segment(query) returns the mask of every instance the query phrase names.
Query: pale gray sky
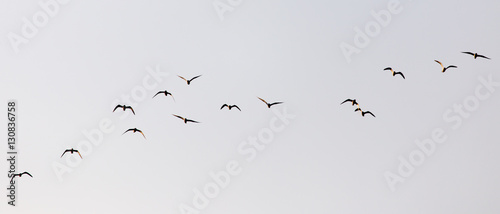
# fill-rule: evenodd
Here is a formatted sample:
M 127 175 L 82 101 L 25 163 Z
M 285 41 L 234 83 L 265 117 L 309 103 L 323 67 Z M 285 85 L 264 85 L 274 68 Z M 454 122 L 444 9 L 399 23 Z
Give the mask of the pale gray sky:
M 499 213 L 500 170 L 498 166 L 500 115 L 496 112 L 500 103 L 500 87 L 486 88 L 482 82 L 490 77 L 500 83 L 498 46 L 500 2 L 491 1 L 411 1 L 407 0 L 353 1 L 252 1 L 240 0 L 178 1 L 59 1 L 48 8 L 58 11 L 48 15 L 39 4 L 55 0 L 12 1 L 0 0 L 0 46 L 1 96 L 5 112 L 8 99 L 18 100 L 19 171 L 30 171 L 34 178 L 18 178 L 17 207 L 8 206 L 6 196 L 0 205 L 0 213 L 181 213 L 180 208 L 187 206 L 205 214 L 226 213 L 395 213 Z M 414 141 L 432 138 L 436 130 L 442 130 L 447 139 L 432 150 L 404 181 L 391 186 L 384 175 L 392 173 L 399 177 L 398 167 L 413 154 L 424 154 Z M 240 171 L 203 207 L 193 205 L 194 192 L 214 183 L 210 172 L 221 172 L 230 163 L 237 163 Z M 113 130 L 104 134 L 101 144 L 83 148 L 87 150 L 82 161 L 71 167 L 68 162 L 79 160 L 59 156 L 68 148 L 79 148 L 87 139 L 84 133 L 97 129 L 102 120 L 111 122 Z M 371 12 L 389 11 L 394 3 L 399 11 L 371 37 L 364 48 L 355 46 L 356 30 L 377 22 Z M 338 105 L 347 98 L 356 98 L 363 109 L 372 111 L 377 117 L 361 117 L 352 105 Z M 33 17 L 49 17 L 30 35 L 22 34 L 27 22 L 33 23 Z M 132 105 L 137 114 L 124 117 L 123 111 L 111 112 L 116 103 Z M 0 161 L 2 192 L 6 195 L 8 162 Z M 269 143 L 256 149 L 249 144 L 252 138 L 266 137 L 273 136 Z M 343 43 L 359 49 L 347 59 L 340 48 Z M 150 98 L 158 91 L 166 89 L 174 94 L 175 102 L 169 97 Z M 171 114 L 177 114 L 202 122 L 198 124 L 185 124 Z M 443 73 L 435 60 L 459 66 Z M 268 109 L 256 96 L 272 101 L 285 102 Z M 69 167 L 73 172 L 57 176 L 54 165 Z M 143 130 L 147 138 L 131 133 L 121 134 L 133 126 Z M 474 59 L 461 51 L 477 52 L 493 59 Z M 277 117 L 284 111 L 296 116 L 285 124 Z M 243 110 L 218 110 L 223 103 L 236 104 Z M 189 77 L 203 74 L 189 86 L 176 75 Z M 391 75 L 384 67 L 391 67 L 404 73 L 406 79 Z M 465 117 L 454 111 L 454 104 L 466 105 Z M 220 17 L 213 3 L 228 10 Z M 6 116 L 0 127 L 6 137 Z M 13 37 L 25 43 L 12 45 Z M 123 96 L 130 96 L 130 102 L 124 101 Z M 5 155 L 6 142 L 0 151 Z

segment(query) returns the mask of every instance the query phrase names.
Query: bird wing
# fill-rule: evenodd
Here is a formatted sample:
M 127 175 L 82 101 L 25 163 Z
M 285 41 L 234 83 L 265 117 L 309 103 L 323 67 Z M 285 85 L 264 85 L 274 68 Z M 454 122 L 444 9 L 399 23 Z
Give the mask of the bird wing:
M 164 92 L 160 91 L 156 93 L 153 97 L 153 98 L 157 96 L 159 94 Z
M 359 108 L 359 107 L 355 109 L 354 112 L 358 111 L 362 111 L 361 108 Z
M 238 109 L 240 111 L 242 110 L 236 105 L 232 105 L 232 107 L 234 107 Z
M 187 122 L 185 123 L 189 122 L 198 123 L 200 122 L 189 119 L 184 120 Z
M 341 105 L 347 102 L 353 102 L 353 100 L 349 99 L 347 99 L 341 103 Z
M 117 105 L 114 109 L 113 112 L 117 109 L 124 106 L 120 105 Z
M 79 151 L 76 151 L 82 159 L 83 159 L 83 158 L 80 153 Z
M 130 109 L 133 113 L 135 116 L 135 112 L 131 106 L 127 106 L 126 108 Z
M 173 99 L 175 103 L 175 99 L 174 96 L 170 93 L 169 93 Z
M 201 77 L 201 75 L 197 75 L 199 76 L 196 76 L 190 79 L 190 81 L 192 81 L 197 78 Z
M 437 60 L 433 60 L 438 63 L 444 68 L 443 64 L 439 61 Z
M 174 116 L 183 120 L 184 120 L 184 118 L 180 116 L 173 114 L 173 116 Z
M 69 151 L 67 150 L 65 150 L 61 156 L 61 159 L 65 153 Z
M 220 109 L 224 109 L 222 108 L 227 107 L 229 108 L 230 107 L 226 104 L 225 104 L 223 105 L 222 105 Z
M 122 135 L 130 131 L 133 131 L 135 129 L 129 129 L 125 131 Z
M 474 55 L 474 53 L 470 52 L 463 52 L 461 53 L 472 55 Z
M 367 112 L 364 112 L 364 114 L 371 114 L 374 118 L 375 116 L 375 115 L 369 111 L 365 111 Z
M 142 131 L 140 130 L 137 131 L 140 132 L 143 136 L 145 138 L 146 140 L 146 138 Z
M 479 55 L 479 54 L 475 57 L 481 57 L 487 59 L 491 59 L 487 57 L 486 56 L 480 55 Z
M 284 102 L 276 102 L 269 104 L 270 106 L 278 104 L 282 104 Z
M 178 75 L 178 77 L 179 77 L 184 80 L 187 81 L 184 77 Z
M 395 72 L 394 75 L 398 74 L 402 76 L 404 80 L 405 78 L 405 77 L 402 72 Z
M 391 70 L 392 72 L 392 68 L 390 67 L 388 67 L 383 70 Z
M 33 177 L 30 173 L 26 172 L 25 172 L 21 173 L 21 175 L 24 174 L 26 174 L 30 176 L 31 177 Z
M 259 97 L 257 98 L 259 99 L 263 102 L 267 104 L 268 104 L 265 100 Z
M 457 68 L 457 66 L 453 65 L 451 65 L 447 67 L 447 69 L 450 68 Z

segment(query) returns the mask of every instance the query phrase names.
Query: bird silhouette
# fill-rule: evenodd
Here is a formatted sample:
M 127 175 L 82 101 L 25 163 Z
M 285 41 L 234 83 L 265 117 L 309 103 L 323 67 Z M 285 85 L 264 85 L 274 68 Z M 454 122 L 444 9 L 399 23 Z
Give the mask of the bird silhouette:
M 118 105 L 114 108 L 113 112 L 115 112 L 116 109 L 121 108 L 123 109 L 124 112 L 126 109 L 130 109 L 133 113 L 135 116 L 135 113 L 132 107 L 130 106 L 122 105 Z
M 356 100 L 357 99 L 347 99 L 341 103 L 341 105 L 347 102 L 351 102 L 353 107 L 355 105 L 359 106 L 359 105 Z
M 23 172 L 18 174 L 13 174 L 11 178 L 11 183 L 12 181 L 16 176 L 21 177 L 22 177 L 22 175 L 26 174 L 30 176 L 30 177 L 34 177 L 29 173 L 27 172 Z
M 231 105 L 225 104 L 221 106 L 223 107 L 219 108 L 222 110 L 225 106 L 226 107 L 230 110 L 233 108 L 237 108 L 240 112 L 242 110 L 236 105 Z
M 138 132 L 142 134 L 145 139 L 146 139 L 146 138 L 143 132 L 140 130 L 136 128 L 133 128 L 126 130 L 122 135 L 130 131 L 134 132 L 132 133 Z
M 444 73 L 448 68 L 456 68 L 458 67 L 454 65 L 450 65 L 446 67 L 439 61 L 437 60 L 433 60 L 436 62 L 440 64 L 442 68 L 442 72 Z
M 61 159 L 66 152 L 70 152 L 72 154 L 75 152 L 79 154 L 79 156 L 83 159 L 79 151 L 72 148 L 70 149 L 66 149 L 61 156 Z
M 392 71 L 392 75 L 394 76 L 399 74 L 400 75 L 404 78 L 402 79 L 405 79 L 405 77 L 402 72 L 398 72 L 394 71 L 391 67 L 388 67 L 383 70 L 388 70 Z
M 166 96 L 170 95 L 173 99 L 175 101 L 174 97 L 173 97 L 172 93 L 171 93 L 166 90 L 162 91 L 160 91 L 156 93 L 153 97 L 153 98 L 157 96 L 158 94 L 162 94 L 162 93 Z
M 475 60 L 477 57 L 488 59 L 491 59 L 487 57 L 486 56 L 477 54 L 478 53 L 466 52 L 461 52 L 467 54 L 468 54 L 473 56 Z
M 367 114 L 371 114 L 374 118 L 375 116 L 375 115 L 369 111 L 362 111 L 361 108 L 358 107 L 355 111 L 356 113 L 356 111 L 360 111 L 362 116 L 364 117 L 366 113 Z
M 197 78 L 201 76 L 201 75 L 196 76 L 190 79 L 189 80 L 183 77 L 178 75 L 178 77 L 179 77 L 187 82 L 188 85 L 190 85 L 191 81 L 192 81 Z
M 279 102 L 269 103 L 267 102 L 263 99 L 259 97 L 256 97 L 262 101 L 262 102 L 267 103 L 265 104 L 269 107 L 267 108 L 271 108 L 271 106 L 279 104 L 282 104 L 284 102 Z
M 199 123 L 200 122 L 196 121 L 182 117 L 178 115 L 173 114 L 173 116 L 174 116 L 183 120 L 185 122 L 183 123 L 191 122 L 195 123 Z

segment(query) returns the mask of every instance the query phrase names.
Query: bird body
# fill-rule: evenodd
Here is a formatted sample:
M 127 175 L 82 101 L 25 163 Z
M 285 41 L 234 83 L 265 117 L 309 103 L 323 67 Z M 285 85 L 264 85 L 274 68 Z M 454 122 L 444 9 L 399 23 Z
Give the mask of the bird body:
M 133 128 L 126 130 L 122 135 L 130 131 L 134 132 L 132 133 L 138 132 L 142 134 L 145 139 L 146 139 L 146 138 L 143 132 L 140 130 L 136 128 Z
M 401 75 L 403 78 L 404 80 L 405 78 L 405 77 L 402 72 L 397 72 L 390 67 L 388 67 L 383 70 L 390 70 L 391 71 L 393 76 L 397 75 Z
M 70 152 L 72 155 L 74 152 L 78 153 L 81 158 L 82 158 L 82 157 L 79 151 L 72 148 L 70 149 L 66 149 L 61 156 L 61 159 L 66 152 Z
M 135 113 L 132 107 L 130 106 L 122 105 L 118 105 L 114 108 L 113 113 L 116 109 L 121 108 L 122 108 L 124 112 L 126 109 L 130 109 L 133 113 L 135 116 Z
M 267 102 L 263 99 L 259 97 L 256 97 L 259 99 L 263 102 L 269 107 L 267 108 L 270 108 L 274 105 L 281 104 L 284 102 L 279 102 L 269 103 Z
M 160 91 L 156 93 L 153 97 L 153 98 L 157 96 L 158 94 L 162 94 L 162 93 L 166 96 L 170 95 L 173 99 L 175 102 L 175 99 L 172 94 L 173 93 L 171 93 L 166 90 L 162 91 Z
M 187 85 L 190 85 L 191 81 L 193 81 L 195 79 L 200 77 L 201 75 L 196 76 L 190 79 L 189 80 L 183 77 L 178 75 L 178 77 L 179 77 L 187 82 Z
M 454 65 L 450 65 L 446 67 L 439 61 L 437 60 L 433 60 L 436 62 L 441 65 L 442 69 L 442 73 L 444 73 L 447 69 L 452 68 L 456 68 L 458 67 Z
M 221 106 L 223 107 L 219 108 L 222 110 L 225 106 L 226 107 L 230 110 L 233 108 L 237 108 L 240 112 L 242 110 L 236 105 L 231 105 L 225 104 Z

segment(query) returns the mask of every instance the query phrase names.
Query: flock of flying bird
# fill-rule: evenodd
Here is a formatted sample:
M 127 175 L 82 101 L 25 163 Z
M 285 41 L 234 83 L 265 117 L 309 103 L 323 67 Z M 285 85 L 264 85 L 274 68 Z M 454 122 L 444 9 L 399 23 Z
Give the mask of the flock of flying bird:
M 363 116 L 364 118 L 365 114 L 369 114 L 375 117 L 375 116 L 372 112 L 368 111 L 362 111 L 359 105 L 356 100 L 357 99 L 347 99 L 341 103 L 341 105 L 345 103 L 350 102 L 351 102 L 353 107 L 355 104 L 357 108 L 353 111 L 355 112 L 360 111 L 362 116 Z M 406 78 L 402 72 L 398 72 L 394 70 L 390 67 L 388 67 L 382 70 L 386 71 L 384 70 L 389 70 L 392 72 L 392 76 L 399 75 L 404 79 Z M 481 58 L 490 59 L 490 58 L 483 55 L 479 55 L 478 53 L 466 52 L 461 52 L 465 54 L 471 55 L 475 58 L 473 59 Z M 436 60 L 433 60 L 436 62 L 441 65 L 442 70 L 441 71 L 443 74 L 447 69 L 452 68 L 458 68 L 458 67 L 454 65 L 450 65 L 445 67 L 440 61 Z
M 368 114 L 374 117 L 376 116 L 370 111 L 363 111 L 360 106 L 356 99 L 347 99 L 340 103 L 342 104 L 351 102 L 352 106 L 356 105 L 356 110 L 355 108 L 354 112 L 360 111 L 362 117 Z M 128 108 L 135 116 L 135 111 L 131 106 L 123 105 L 118 104 L 113 110 L 114 113 L 117 109 L 121 109 L 125 112 Z M 441 72 L 444 73 L 447 69 L 452 68 L 459 68 L 454 65 L 444 66 L 439 60 L 433 60 L 440 65 L 442 69 Z M 389 70 L 392 72 L 392 76 L 399 75 L 404 79 L 406 78 L 402 72 L 398 72 L 391 68 L 392 67 L 388 67 L 382 70 Z M 181 119 L 185 123 L 191 122 L 192 123 L 199 123 L 199 122 L 188 118 L 173 114 L 174 117 Z M 472 55 L 475 59 L 480 58 L 491 59 L 483 55 L 477 53 L 467 52 L 461 52 L 465 54 Z M 61 156 L 61 158 L 68 152 L 72 154 L 76 153 L 83 159 L 79 151 L 72 148 L 70 149 L 66 149 Z M 275 105 L 281 104 L 284 102 L 277 102 L 269 103 L 260 97 L 256 97 L 260 100 L 266 104 L 268 108 L 270 108 Z M 126 130 L 122 135 L 128 132 L 137 133 L 135 132 L 141 133 L 146 140 L 146 137 L 142 131 L 136 128 L 131 128 Z M 177 76 L 185 81 L 186 81 L 187 85 L 190 85 L 192 81 L 202 76 L 198 75 L 190 79 L 187 79 L 181 76 Z M 234 107 L 240 111 L 242 110 L 236 105 L 223 104 L 220 108 L 220 110 L 226 107 L 230 110 Z M 172 94 L 166 90 L 155 93 L 154 98 L 161 93 L 165 96 L 170 95 L 175 102 L 175 100 Z M 30 175 L 28 176 L 33 177 L 30 173 L 26 172 L 16 174 L 12 174 L 11 181 L 16 177 L 20 177 L 25 174 Z

